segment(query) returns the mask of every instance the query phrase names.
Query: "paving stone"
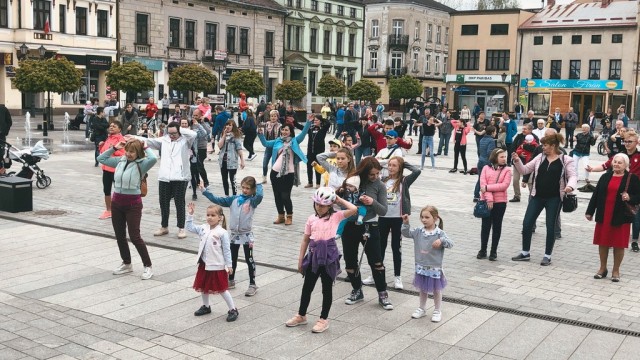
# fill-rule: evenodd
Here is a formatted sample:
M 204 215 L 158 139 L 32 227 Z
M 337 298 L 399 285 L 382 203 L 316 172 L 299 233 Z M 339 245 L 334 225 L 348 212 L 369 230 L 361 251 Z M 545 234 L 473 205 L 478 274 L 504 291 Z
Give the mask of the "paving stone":
M 40 359 L 48 359 L 52 357 L 60 355 L 61 353 L 55 349 L 50 348 L 45 346 L 38 346 L 23 350 L 23 352 L 35 358 Z
M 559 324 L 529 355 L 526 359 L 568 359 L 590 332 L 590 329 L 576 327 L 563 324 Z
M 167 335 L 163 335 L 161 336 L 150 340 L 150 341 L 156 344 L 160 345 L 164 347 L 173 349 L 179 346 L 186 344 L 187 342 L 173 336 Z
M 203 346 L 198 345 L 194 343 L 186 343 L 176 347 L 172 350 L 194 357 L 199 357 L 208 353 L 212 352 L 214 350 Z
M 528 318 L 523 322 L 500 342 L 490 351 L 491 354 L 516 359 L 523 359 L 541 343 L 553 330 L 558 324 L 536 319 Z
M 158 332 L 152 330 L 140 328 L 137 328 L 127 333 L 129 334 L 127 335 L 131 335 L 131 336 L 140 338 L 144 340 L 148 341 L 152 339 L 160 337 L 162 334 Z
M 520 325 L 525 319 L 524 317 L 512 315 L 504 313 L 497 313 L 490 318 L 462 339 L 455 344 L 455 346 L 472 350 L 479 351 L 484 353 L 488 352 L 503 339 Z
M 71 336 L 67 337 L 67 339 L 75 343 L 85 346 L 89 346 L 104 340 L 97 337 L 86 333 L 80 332 L 77 334 L 75 334 Z
M 119 344 L 126 347 L 134 350 L 141 351 L 147 349 L 156 345 L 156 344 L 150 342 L 140 338 L 136 337 L 130 337 L 127 339 L 119 342 Z
M 474 308 L 468 308 L 451 319 L 445 321 L 443 325 L 426 336 L 425 339 L 453 345 L 462 339 L 494 315 L 496 312 L 487 310 Z M 447 317 L 446 308 L 443 308 L 443 317 Z
M 4 360 L 15 360 L 24 358 L 26 355 L 25 353 L 18 351 L 14 349 L 5 347 L 6 348 L 0 349 L 0 357 Z
M 120 345 L 106 340 L 103 340 L 88 346 L 90 348 L 97 351 L 107 354 L 111 354 L 117 351 L 124 349 L 124 347 Z
M 586 337 L 580 345 L 572 354 L 569 360 L 586 359 L 610 359 L 613 357 L 620 346 L 624 338 L 615 334 L 601 331 L 593 330 Z
M 94 351 L 93 350 L 87 347 L 73 343 L 68 343 L 66 344 L 61 346 L 55 349 L 58 351 L 74 358 L 79 358 L 90 352 Z
M 17 338 L 18 336 L 17 334 L 4 330 L 0 330 L 0 343 L 13 339 Z
M 156 346 L 143 350 L 142 352 L 156 358 L 163 360 L 170 359 L 174 357 L 179 355 L 180 353 L 177 352 L 163 346 L 157 345 Z
M 141 360 L 149 358 L 150 357 L 146 354 L 128 348 L 124 348 L 124 349 L 118 351 L 112 354 L 112 356 L 116 357 L 117 359 L 126 360 Z
M 69 341 L 63 338 L 53 335 L 46 335 L 48 336 L 41 337 L 33 340 L 44 346 L 51 348 L 56 348 L 65 344 L 69 343 Z
M 483 357 L 484 353 L 462 348 L 454 346 L 450 348 L 437 358 L 440 359 L 445 360 L 449 359 L 454 360 L 461 360 L 468 359 L 470 360 L 475 359 L 479 359 Z
M 112 342 L 120 342 L 130 338 L 130 336 L 120 332 L 112 330 L 111 330 L 104 332 L 97 335 L 99 337 L 105 340 L 111 341 Z
M 30 348 L 35 347 L 40 345 L 38 343 L 23 337 L 18 337 L 13 339 L 3 342 L 4 345 L 19 351 L 23 351 Z
M 49 335 L 51 333 L 34 327 L 30 327 L 17 331 L 14 333 L 22 337 L 32 340 Z

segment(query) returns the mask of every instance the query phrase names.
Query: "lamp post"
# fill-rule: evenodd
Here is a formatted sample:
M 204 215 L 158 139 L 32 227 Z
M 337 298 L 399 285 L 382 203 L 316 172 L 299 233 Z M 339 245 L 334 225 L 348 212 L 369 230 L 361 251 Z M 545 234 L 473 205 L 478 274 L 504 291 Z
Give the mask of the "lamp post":
M 506 98 L 503 102 L 503 110 L 504 112 L 508 112 L 509 110 L 510 94 L 510 85 L 509 83 L 507 90 Z M 503 72 L 501 75 L 502 81 L 504 83 L 506 83 L 507 74 Z
M 47 103 L 44 110 L 43 115 L 43 136 L 48 136 L 48 132 L 49 124 L 52 120 L 51 118 L 52 114 L 51 103 L 51 98 L 50 91 L 47 91 Z M 46 54 L 46 48 L 42 45 L 38 48 L 38 52 L 41 60 L 43 60 Z
M 347 80 L 346 69 L 344 73 L 343 71 L 343 76 L 342 76 L 345 87 L 345 91 L 343 99 L 343 105 L 346 101 L 347 95 Z

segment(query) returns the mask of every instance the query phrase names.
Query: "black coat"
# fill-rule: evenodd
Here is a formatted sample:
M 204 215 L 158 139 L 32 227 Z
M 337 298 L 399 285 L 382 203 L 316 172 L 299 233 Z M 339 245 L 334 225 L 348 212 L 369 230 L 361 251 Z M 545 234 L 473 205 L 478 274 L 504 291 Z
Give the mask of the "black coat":
M 329 121 L 322 121 L 321 125 L 319 128 L 313 125 L 309 128 L 308 133 L 307 151 L 307 155 L 316 154 L 316 155 L 325 151 L 325 138 L 329 130 L 331 125 Z
M 625 173 L 622 178 L 620 187 L 612 195 L 608 191 L 608 185 L 613 175 L 613 171 L 608 171 L 601 176 L 593 193 L 586 211 L 585 215 L 593 215 L 595 212 L 595 221 L 601 224 L 604 220 L 604 209 L 607 196 L 616 196 L 615 206 L 613 210 L 613 214 L 611 224 L 613 226 L 619 226 L 625 223 L 632 223 L 635 217 L 626 211 L 626 207 L 622 199 L 621 194 L 625 190 L 627 178 L 630 175 L 631 176 L 628 189 L 627 191 L 630 197 L 629 203 L 635 205 L 640 203 L 640 181 L 636 175 L 632 174 L 625 170 Z
M 12 119 L 9 111 L 4 104 L 0 104 L 0 139 L 5 139 L 9 132 L 12 125 Z

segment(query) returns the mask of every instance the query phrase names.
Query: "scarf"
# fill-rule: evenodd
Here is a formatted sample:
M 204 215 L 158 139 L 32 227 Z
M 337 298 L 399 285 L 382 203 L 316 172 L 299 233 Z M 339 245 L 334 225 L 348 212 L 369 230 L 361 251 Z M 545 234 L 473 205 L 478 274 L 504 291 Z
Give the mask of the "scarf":
M 125 111 L 125 117 L 128 122 L 132 117 L 134 113 L 133 109 L 131 112 Z
M 239 206 L 242 206 L 246 201 L 252 197 L 252 196 L 243 195 L 239 195 L 237 198 L 237 202 Z
M 291 155 L 290 147 L 291 143 L 291 137 L 284 137 L 284 136 L 280 138 L 283 142 L 282 153 L 283 158 L 282 159 L 282 165 L 280 170 L 277 176 L 279 178 L 286 175 L 288 172 L 288 167 Z

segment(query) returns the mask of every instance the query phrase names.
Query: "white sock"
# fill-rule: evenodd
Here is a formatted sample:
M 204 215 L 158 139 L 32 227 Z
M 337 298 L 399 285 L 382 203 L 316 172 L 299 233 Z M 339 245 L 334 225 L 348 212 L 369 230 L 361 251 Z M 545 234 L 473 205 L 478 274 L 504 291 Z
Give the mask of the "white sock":
M 201 294 L 203 305 L 209 307 L 210 307 L 209 294 L 203 293 Z
M 521 251 L 522 255 L 526 256 L 530 254 L 530 252 L 528 251 Z
M 230 310 L 235 309 L 235 306 L 231 295 L 229 291 L 228 290 L 221 294 L 221 295 L 227 304 L 229 309 Z
M 436 311 L 440 311 L 441 307 L 442 299 L 442 292 L 440 291 L 435 291 L 434 294 L 434 303 L 435 305 L 434 310 Z
M 545 254 L 544 257 L 550 259 L 551 259 L 551 255 L 549 255 Z

